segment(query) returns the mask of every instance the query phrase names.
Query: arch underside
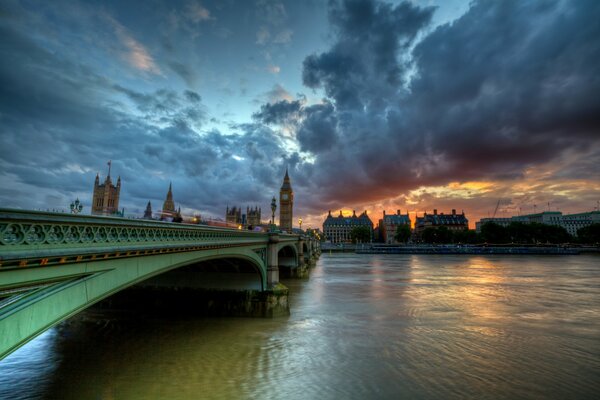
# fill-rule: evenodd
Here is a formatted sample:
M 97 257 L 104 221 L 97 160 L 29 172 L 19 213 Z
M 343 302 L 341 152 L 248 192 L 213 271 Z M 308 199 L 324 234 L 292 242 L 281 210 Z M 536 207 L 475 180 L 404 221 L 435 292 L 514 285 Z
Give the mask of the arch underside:
M 284 268 L 293 269 L 298 268 L 299 264 L 298 259 L 298 252 L 296 246 L 293 244 L 285 244 L 285 243 L 279 246 L 278 255 L 278 268 Z
M 3 280 L 0 286 L 0 294 L 4 293 L 5 297 L 0 296 L 0 359 L 51 327 L 107 297 L 133 285 L 141 284 L 145 281 L 156 284 L 161 282 L 161 274 L 177 281 L 184 279 L 197 287 L 202 287 L 203 278 L 209 288 L 219 288 L 220 283 L 223 289 L 247 289 L 264 290 L 266 286 L 266 263 L 263 256 L 264 250 L 253 247 L 228 248 L 157 255 L 69 264 L 53 267 L 27 268 L 3 272 Z M 179 268 L 183 273 L 176 273 Z M 15 286 L 18 281 L 20 287 Z

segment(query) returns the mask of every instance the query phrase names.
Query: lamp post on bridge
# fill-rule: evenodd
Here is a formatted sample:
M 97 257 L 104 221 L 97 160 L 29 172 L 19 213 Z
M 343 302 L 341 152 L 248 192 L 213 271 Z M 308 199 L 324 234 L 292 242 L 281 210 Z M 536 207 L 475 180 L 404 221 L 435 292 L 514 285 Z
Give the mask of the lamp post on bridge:
M 83 207 L 83 206 L 78 198 L 75 201 L 70 204 L 70 207 L 71 213 L 76 214 L 80 213 L 82 211 Z
M 299 218 L 298 221 L 300 230 L 302 230 L 302 218 Z
M 272 216 L 271 225 L 271 230 L 273 231 L 275 226 L 274 219 L 276 208 L 277 208 L 276 199 L 277 198 L 273 197 L 271 203 Z

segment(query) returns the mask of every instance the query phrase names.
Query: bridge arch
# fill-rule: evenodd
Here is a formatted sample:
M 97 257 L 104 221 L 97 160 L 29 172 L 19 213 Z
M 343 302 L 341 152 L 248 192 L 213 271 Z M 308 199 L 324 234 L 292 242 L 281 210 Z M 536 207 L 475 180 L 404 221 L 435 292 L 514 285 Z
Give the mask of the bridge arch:
M 297 268 L 299 265 L 299 254 L 296 243 L 281 243 L 278 249 L 278 267 Z
M 134 285 L 153 279 L 160 279 L 160 275 L 205 262 L 216 262 L 220 260 L 241 260 L 239 267 L 247 271 L 251 268 L 256 273 L 257 291 L 266 289 L 266 248 L 246 247 L 235 247 L 174 253 L 157 254 L 145 256 L 121 258 L 66 264 L 54 267 L 42 267 L 34 268 L 34 274 L 30 268 L 16 269 L 3 272 L 3 287 L 31 287 L 30 292 L 25 292 L 8 305 L 0 306 L 0 358 L 1 358 L 56 324 L 73 316 L 99 301 Z
M 152 275 L 137 284 L 139 286 L 147 286 L 183 288 L 243 290 L 265 290 L 266 284 L 266 277 L 265 270 L 262 260 L 243 255 L 228 255 L 224 254 L 206 257 L 188 261 Z

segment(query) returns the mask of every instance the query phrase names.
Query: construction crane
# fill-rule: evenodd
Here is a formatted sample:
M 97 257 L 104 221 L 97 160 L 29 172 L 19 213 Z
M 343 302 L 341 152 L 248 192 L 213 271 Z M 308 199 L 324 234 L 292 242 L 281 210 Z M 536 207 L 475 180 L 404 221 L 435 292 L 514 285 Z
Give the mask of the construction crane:
M 494 211 L 493 214 L 492 218 L 495 218 L 495 216 L 498 210 L 500 203 L 500 198 L 497 203 Z

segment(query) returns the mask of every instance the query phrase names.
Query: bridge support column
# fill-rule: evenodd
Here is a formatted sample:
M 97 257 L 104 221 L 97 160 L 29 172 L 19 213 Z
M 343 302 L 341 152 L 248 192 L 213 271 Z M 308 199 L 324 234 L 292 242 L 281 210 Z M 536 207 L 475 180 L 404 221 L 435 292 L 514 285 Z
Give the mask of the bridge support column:
M 277 245 L 279 241 L 279 237 L 277 233 L 272 233 L 274 234 L 269 234 L 269 242 L 267 250 L 267 289 L 275 287 L 279 284 L 278 250 Z

